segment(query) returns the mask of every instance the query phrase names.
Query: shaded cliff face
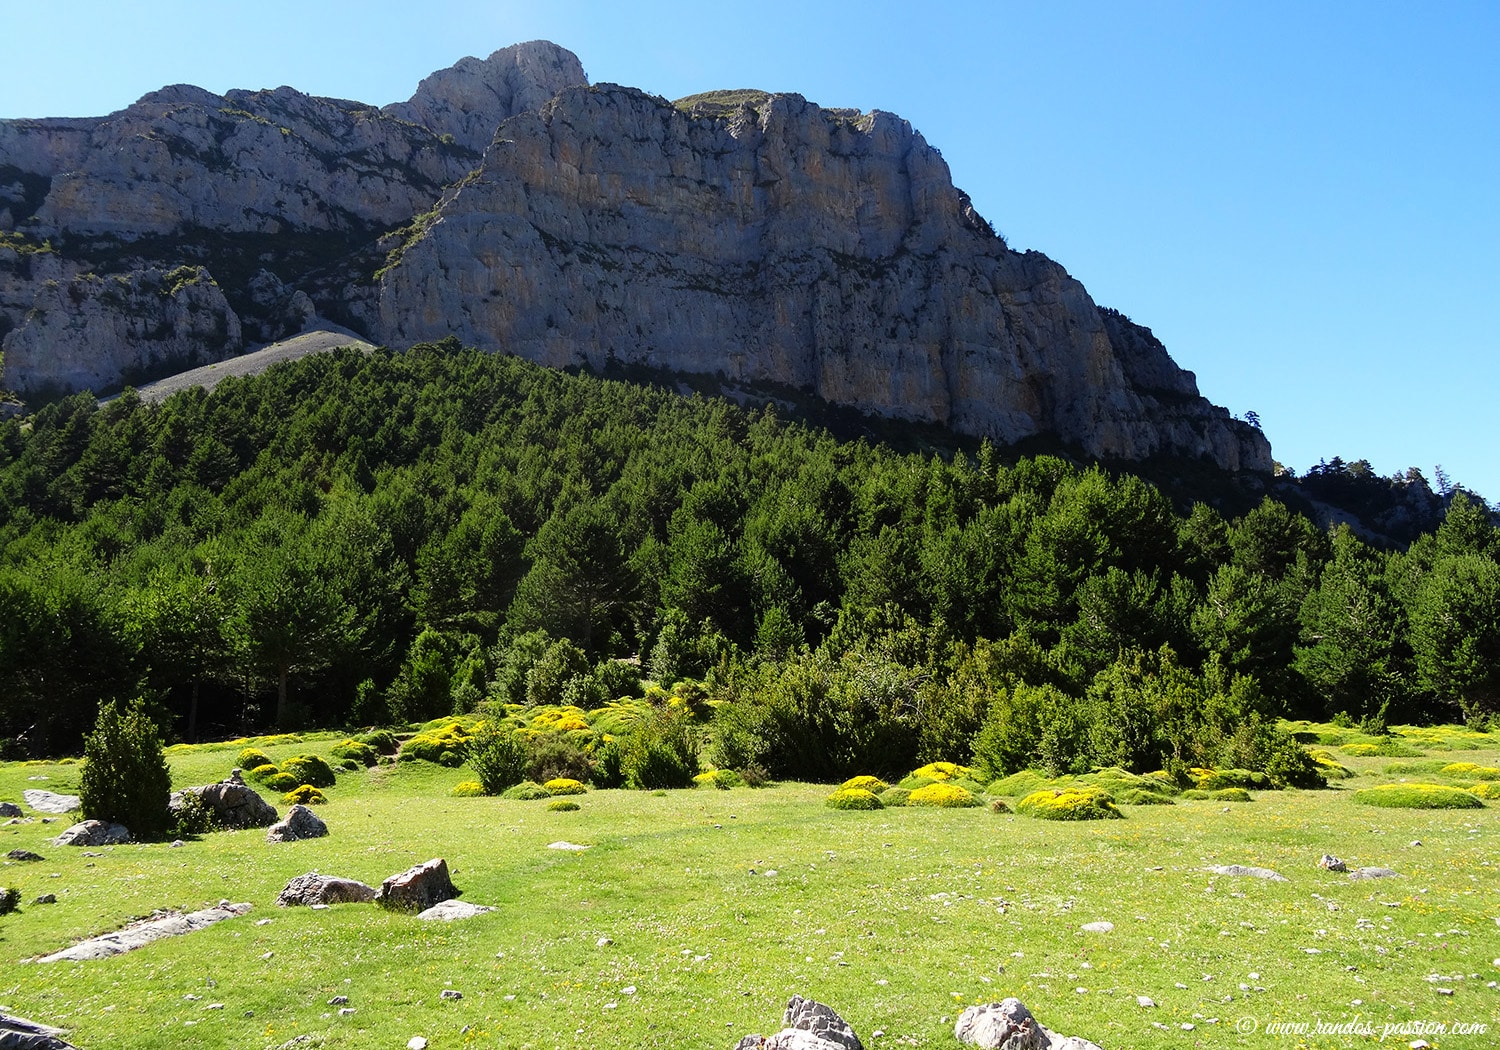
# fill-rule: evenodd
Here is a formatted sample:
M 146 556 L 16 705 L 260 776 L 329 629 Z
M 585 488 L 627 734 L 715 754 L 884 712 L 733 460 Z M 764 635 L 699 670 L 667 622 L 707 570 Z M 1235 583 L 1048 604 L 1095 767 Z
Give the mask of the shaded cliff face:
M 575 55 L 540 41 L 504 49 L 484 60 L 468 59 L 425 80 L 411 100 L 382 110 L 353 101 L 313 97 L 286 87 L 216 95 L 188 85 L 164 88 L 105 118 L 0 121 L 0 334 L 6 354 L 4 386 L 20 390 L 116 385 L 135 371 L 181 357 L 195 330 L 180 330 L 167 347 L 143 337 L 164 330 L 160 324 L 135 325 L 126 315 L 104 324 L 104 312 L 135 309 L 136 298 L 94 297 L 82 286 L 70 290 L 90 302 L 90 333 L 117 333 L 97 368 L 78 368 L 80 349 L 60 346 L 49 354 L 45 332 L 63 332 L 52 323 L 31 326 L 24 347 L 11 344 L 42 297 L 57 297 L 55 282 L 83 274 L 122 275 L 139 284 L 149 272 L 187 265 L 206 267 L 248 336 L 269 340 L 293 333 L 309 314 L 286 304 L 297 293 L 334 317 L 354 312 L 384 254 L 377 240 L 433 206 L 445 188 L 475 167 L 496 125 L 584 79 Z M 216 337 L 186 356 L 211 361 L 226 351 Z
M 1104 458 L 1140 459 L 1159 454 L 1204 456 L 1228 470 L 1270 470 L 1270 448 L 1258 432 L 1200 398 L 1192 374 L 1177 368 L 1150 332 L 1095 306 L 1082 286 L 1043 254 L 1010 252 L 953 185 L 945 162 L 905 121 L 886 113 L 823 109 L 795 95 L 748 95 L 737 107 L 701 100 L 681 108 L 633 89 L 602 85 L 565 91 L 537 111 L 503 124 L 477 173 L 462 182 L 381 279 L 377 338 L 399 346 L 456 332 L 461 340 L 556 365 L 618 361 L 805 388 L 830 401 L 885 415 L 938 423 L 1008 443 L 1037 435 L 1054 436 Z

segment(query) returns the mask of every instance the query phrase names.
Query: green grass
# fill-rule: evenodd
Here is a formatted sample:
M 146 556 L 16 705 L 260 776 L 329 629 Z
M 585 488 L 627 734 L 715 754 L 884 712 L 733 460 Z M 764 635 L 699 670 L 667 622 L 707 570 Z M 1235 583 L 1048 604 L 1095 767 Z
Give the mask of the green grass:
M 1253 805 L 1131 806 L 1119 821 L 1043 821 L 980 809 L 897 808 L 856 814 L 826 808 L 830 785 L 654 793 L 594 789 L 579 812 L 550 813 L 542 803 L 450 794 L 472 772 L 418 761 L 339 773 L 321 810 L 329 837 L 271 846 L 260 830 L 212 833 L 175 850 L 164 844 L 112 846 L 94 858 L 47 843 L 67 822 L 0 827 L 0 843 L 41 853 L 44 863 L 6 865 L 0 883 L 21 889 L 23 910 L 0 919 L 0 999 L 12 1012 L 68 1028 L 79 1047 L 273 1048 L 306 1033 L 328 1048 L 400 1047 L 419 1033 L 439 1047 L 729 1047 L 742 1033 L 775 1031 L 786 999 L 795 992 L 832 1004 L 870 1045 L 952 1046 L 952 1022 L 964 1005 L 1018 995 L 1047 1027 L 1110 1047 L 1297 1047 L 1297 1039 L 1235 1033 L 1236 1020 L 1489 1021 L 1497 1014 L 1495 918 L 1500 912 L 1495 810 L 1377 810 L 1354 804 L 1352 789 L 1262 792 Z M 428 924 L 367 905 L 278 910 L 271 902 L 290 878 L 314 870 L 373 883 L 437 855 L 446 858 L 464 900 L 498 909 L 469 921 Z M 107 961 L 38 966 L 21 962 L 162 908 L 197 909 L 223 898 L 255 904 L 250 915 Z M 74 790 L 80 766 L 0 764 L 0 799 L 18 800 L 24 787 Z M 179 786 L 219 779 L 235 764 L 236 747 L 173 752 Z M 1359 883 L 1315 868 L 1327 851 L 1355 866 L 1390 866 L 1403 878 Z M 342 736 L 257 745 L 274 761 L 330 749 Z M 1290 882 L 1219 878 L 1202 870 L 1212 863 L 1275 868 Z M 1429 1040 L 1445 1048 L 1489 1046 L 1489 1036 Z M 546 848 L 560 838 L 593 847 L 577 853 Z M 1112 934 L 1081 934 L 1080 925 L 1110 920 Z M 1500 765 L 1500 748 L 1472 756 L 1482 766 Z M 47 891 L 59 897 L 51 907 L 28 903 Z M 1431 974 L 1466 975 L 1458 982 L 1430 983 Z M 348 995 L 351 1017 L 326 1001 Z M 1140 1010 L 1135 996 L 1150 995 L 1159 1008 Z

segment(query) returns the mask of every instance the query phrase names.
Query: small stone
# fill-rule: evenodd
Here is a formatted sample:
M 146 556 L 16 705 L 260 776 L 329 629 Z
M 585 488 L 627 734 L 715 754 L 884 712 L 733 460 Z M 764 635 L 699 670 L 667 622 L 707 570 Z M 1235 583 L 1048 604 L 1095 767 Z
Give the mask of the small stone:
M 210 1003 L 204 1008 L 207 1010 L 224 1010 L 224 1003 Z
M 606 936 L 601 936 L 596 942 L 596 946 L 601 947 L 605 947 L 610 945 L 613 943 L 612 939 Z
M 356 1009 L 351 1007 L 344 1007 L 339 1009 L 338 1013 L 340 1017 L 352 1016 L 356 1011 Z
M 440 994 L 440 999 L 445 1000 L 459 1000 L 463 998 L 463 994 L 459 991 L 452 989 L 443 989 Z
M 21 862 L 36 862 L 44 860 L 44 857 L 31 851 L 23 849 L 13 849 L 6 855 L 9 859 Z
M 51 893 L 40 894 L 33 903 L 37 905 L 53 904 L 57 902 L 57 898 L 55 894 Z
M 407 1050 L 426 1050 L 428 1043 L 427 1038 L 420 1036 L 414 1036 L 407 1042 Z
M 327 1004 L 333 1006 L 339 1006 L 346 1005 L 349 1001 L 347 996 L 342 995 L 338 995 L 331 998 L 327 1001 Z
M 186 843 L 180 839 L 176 839 L 170 843 L 170 848 L 180 848 L 184 847 Z
M 637 993 L 637 986 L 632 985 L 621 988 L 621 994 L 628 995 L 633 995 Z
M 1348 872 L 1348 878 L 1355 880 L 1375 879 L 1393 877 L 1398 877 L 1398 873 L 1390 869 L 1381 867 L 1364 867 Z
M 1157 1006 L 1156 1002 L 1150 997 L 1142 995 L 1137 997 L 1137 1002 L 1140 1007 L 1145 1008 L 1153 1008 Z
M 1211 873 L 1228 876 L 1247 877 L 1253 877 L 1273 881 L 1286 882 L 1286 878 L 1273 870 L 1259 867 L 1236 865 L 1211 866 L 1205 870 Z
M 1097 921 L 1084 924 L 1080 928 L 1083 932 L 1096 933 L 1109 933 L 1113 931 L 1114 927 L 1113 923 L 1106 921 Z
M 547 847 L 549 849 L 564 851 L 583 851 L 592 848 L 590 845 L 577 844 L 564 840 L 549 843 Z
M 1318 862 L 1318 868 L 1332 872 L 1346 872 L 1348 869 L 1346 863 L 1342 860 L 1330 854 L 1324 854 Z

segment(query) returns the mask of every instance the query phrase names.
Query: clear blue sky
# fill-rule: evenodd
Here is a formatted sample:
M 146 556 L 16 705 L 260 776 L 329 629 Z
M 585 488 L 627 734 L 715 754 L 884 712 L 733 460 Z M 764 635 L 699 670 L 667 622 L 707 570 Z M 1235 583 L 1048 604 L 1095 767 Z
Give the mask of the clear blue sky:
M 625 83 L 672 98 L 724 86 L 796 91 L 823 104 L 887 109 L 908 118 L 946 156 L 956 181 L 1015 247 L 1043 250 L 1085 283 L 1095 299 L 1153 328 L 1180 364 L 1196 371 L 1203 394 L 1236 412 L 1257 411 L 1279 460 L 1300 472 L 1323 457 L 1368 458 L 1381 474 L 1441 464 L 1452 478 L 1500 501 L 1500 335 L 1500 5 L 1493 3 L 890 3 L 763 2 L 755 4 L 412 2 L 222 4 L 75 2 L 10 6 L 0 84 L 0 116 L 91 115 L 112 111 L 163 83 L 189 82 L 217 91 L 282 85 L 379 104 L 407 98 L 425 73 L 517 41 L 546 37 L 578 53 L 592 80 Z

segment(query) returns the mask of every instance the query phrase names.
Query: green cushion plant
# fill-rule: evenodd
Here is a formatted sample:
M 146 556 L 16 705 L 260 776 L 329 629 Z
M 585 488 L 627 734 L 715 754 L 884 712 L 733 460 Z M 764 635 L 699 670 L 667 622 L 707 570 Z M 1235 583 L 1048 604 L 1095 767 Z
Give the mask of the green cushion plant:
M 460 782 L 452 788 L 450 794 L 455 797 L 483 797 L 486 793 L 483 786 L 478 780 L 466 780 Z
M 262 751 L 256 748 L 244 748 L 238 755 L 237 763 L 240 768 L 246 770 L 253 770 L 258 767 L 271 764 L 271 759 Z
M 1016 806 L 1017 813 L 1041 819 L 1068 820 L 1118 819 L 1124 816 L 1116 807 L 1112 796 L 1101 788 L 1089 786 L 1080 786 L 1055 789 L 1041 789 L 1026 796 Z
M 861 789 L 876 794 L 886 790 L 890 786 L 877 777 L 868 775 L 861 775 L 850 778 L 841 784 L 841 788 L 850 789 Z
M 1483 803 L 1474 793 L 1450 786 L 1418 783 L 1401 783 L 1376 786 L 1356 791 L 1353 796 L 1354 802 L 1387 808 L 1420 809 L 1446 809 L 1483 808 Z
M 335 782 L 335 773 L 327 761 L 319 756 L 310 754 L 301 754 L 285 760 L 279 764 L 281 771 L 292 776 L 301 784 L 306 784 L 321 788 L 332 786 Z
M 543 786 L 552 796 L 557 796 L 583 794 L 586 790 L 585 786 L 578 780 L 569 778 L 554 778 L 546 782 Z
M 547 810 L 552 811 L 562 812 L 569 811 L 576 811 L 581 808 L 578 802 L 565 798 L 557 798 L 548 803 Z
M 551 798 L 551 792 L 541 785 L 530 781 L 524 781 L 507 789 L 502 793 L 501 797 L 506 799 L 528 801 Z
M 319 788 L 309 784 L 302 784 L 283 795 L 282 802 L 287 805 L 319 805 L 327 802 L 327 798 Z
M 841 787 L 828 796 L 824 803 L 827 807 L 842 810 L 872 810 L 883 809 L 884 805 L 879 797 L 868 789 Z

